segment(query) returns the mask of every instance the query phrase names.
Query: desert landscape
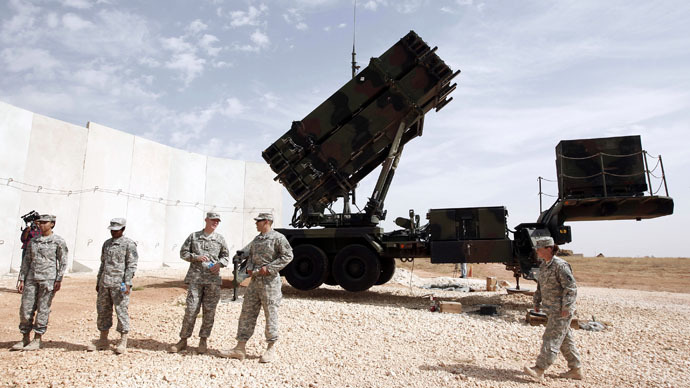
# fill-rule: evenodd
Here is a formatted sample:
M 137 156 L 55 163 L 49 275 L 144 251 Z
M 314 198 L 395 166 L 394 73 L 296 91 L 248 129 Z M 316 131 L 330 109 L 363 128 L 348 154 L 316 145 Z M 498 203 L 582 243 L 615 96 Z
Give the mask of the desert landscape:
M 563 380 L 556 376 L 567 369 L 562 355 L 539 384 L 523 374 L 522 367 L 535 361 L 544 327 L 527 325 L 524 314 L 532 306 L 531 296 L 507 293 L 503 287 L 492 293 L 481 288 L 488 275 L 515 284 L 511 274 L 498 264 L 471 265 L 473 278 L 465 281 L 475 292 L 446 291 L 419 287 L 427 280 L 454 275 L 454 265 L 432 265 L 425 259 L 399 265 L 394 281 L 357 294 L 327 285 L 310 292 L 297 291 L 285 283 L 281 317 L 281 338 L 278 344 L 277 359 L 272 365 L 257 362 L 264 346 L 262 314 L 248 348 L 249 358 L 243 361 L 220 358 L 217 351 L 234 346 L 241 300 L 232 301 L 232 289 L 224 289 L 207 355 L 196 354 L 197 332 L 190 340 L 190 349 L 180 354 L 168 354 L 165 349 L 177 340 L 185 305 L 184 270 L 138 271 L 130 306 L 132 325 L 128 353 L 117 356 L 113 351 L 87 352 L 86 345 L 97 337 L 95 303 L 95 273 L 68 274 L 55 298 L 43 349 L 35 352 L 11 352 L 7 349 L 20 338 L 17 326 L 20 295 L 14 290 L 16 277 L 8 275 L 0 278 L 0 361 L 4 369 L 0 379 L 1 387 L 210 387 L 529 387 L 690 387 L 690 330 L 686 327 L 690 308 L 690 259 L 678 258 L 569 258 L 579 285 L 577 319 L 596 320 L 610 325 L 602 332 L 575 330 L 575 338 L 582 354 L 585 379 L 581 381 Z M 462 314 L 429 312 L 431 294 L 438 300 L 462 303 Z M 495 316 L 481 316 L 476 311 L 481 304 L 497 304 L 500 312 Z M 534 289 L 535 282 L 522 280 L 521 287 Z M 112 349 L 118 334 L 111 330 Z M 231 278 L 231 270 L 223 270 L 224 278 Z

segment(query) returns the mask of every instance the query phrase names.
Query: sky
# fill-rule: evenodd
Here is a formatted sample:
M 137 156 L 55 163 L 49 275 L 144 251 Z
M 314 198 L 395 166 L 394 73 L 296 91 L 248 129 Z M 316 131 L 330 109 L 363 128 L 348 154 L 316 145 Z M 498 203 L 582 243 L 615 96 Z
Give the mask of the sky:
M 213 156 L 262 162 L 261 152 L 291 127 L 292 121 L 301 119 L 351 78 L 350 62 L 354 36 L 358 64 L 363 68 L 411 30 L 416 31 L 453 70 L 461 70 L 453 101 L 440 111 L 426 114 L 424 134 L 407 144 L 387 199 L 388 218 L 383 225 L 388 231 L 396 228 L 391 221 L 413 209 L 424 218 L 429 208 L 507 206 L 509 227 L 536 220 L 539 214 L 538 177 L 556 180 L 555 147 L 560 140 L 641 134 L 643 147 L 651 155 L 662 155 L 669 193 L 676 203 L 674 215 L 651 220 L 571 222 L 573 242 L 562 247 L 587 255 L 623 256 L 690 257 L 687 228 L 690 223 L 690 30 L 690 1 L 578 1 L 370 0 L 349 0 L 241 0 L 153 1 L 81 0 L 39 1 L 5 0 L 0 5 L 0 101 L 81 126 L 90 121 L 182 149 Z M 374 173 L 358 187 L 358 206 L 363 207 L 375 183 Z M 284 224 L 289 222 L 293 200 L 284 192 Z M 545 181 L 543 192 L 557 196 L 557 184 Z M 552 205 L 554 197 L 544 197 L 544 208 Z

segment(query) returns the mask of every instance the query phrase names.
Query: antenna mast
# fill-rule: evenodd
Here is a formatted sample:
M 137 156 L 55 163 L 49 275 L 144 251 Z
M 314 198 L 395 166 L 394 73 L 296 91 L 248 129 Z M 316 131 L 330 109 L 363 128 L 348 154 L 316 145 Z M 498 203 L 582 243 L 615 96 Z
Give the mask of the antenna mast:
M 356 0 L 353 0 L 353 34 L 352 59 L 351 66 L 352 76 L 353 80 L 355 78 L 356 72 L 359 67 L 356 62 L 355 41 L 356 19 Z M 355 192 L 354 187 L 351 192 L 346 193 L 343 197 L 343 214 L 351 214 L 350 199 L 350 195 L 352 195 L 352 199 L 353 205 L 355 202 Z
M 355 44 L 355 40 L 356 18 L 356 0 L 353 1 L 354 4 L 353 11 L 353 37 L 352 58 L 351 66 L 352 72 L 352 78 L 354 78 L 356 74 L 356 71 L 361 67 L 357 65 L 356 59 Z

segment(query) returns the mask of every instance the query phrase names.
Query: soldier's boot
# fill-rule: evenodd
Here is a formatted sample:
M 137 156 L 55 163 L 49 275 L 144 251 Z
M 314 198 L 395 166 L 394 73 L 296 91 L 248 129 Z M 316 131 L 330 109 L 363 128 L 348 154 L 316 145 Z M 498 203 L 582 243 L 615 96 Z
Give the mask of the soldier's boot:
M 268 342 L 268 344 L 266 350 L 262 355 L 260 358 L 260 362 L 263 363 L 268 363 L 272 362 L 275 358 L 275 345 L 276 341 L 271 341 L 273 342 Z
M 206 353 L 208 349 L 207 342 L 207 338 L 201 337 L 199 341 L 199 343 L 197 351 L 198 354 L 204 354 Z
M 530 376 L 538 380 L 543 380 L 544 370 L 536 366 L 532 367 L 526 366 L 524 368 L 524 372 Z
M 559 377 L 569 379 L 582 380 L 584 376 L 581 368 L 572 368 L 572 369 L 559 375 Z
M 23 333 L 23 337 L 22 340 L 14 344 L 14 345 L 9 349 L 14 351 L 23 350 L 25 346 L 27 346 L 30 342 L 31 341 L 30 337 L 30 333 Z
M 186 338 L 182 338 L 174 345 L 173 345 L 169 348 L 169 352 L 172 353 L 176 353 L 185 350 L 187 347 L 187 340 Z
M 240 360 L 244 360 L 246 356 L 246 341 L 238 341 L 236 347 L 229 351 L 220 351 L 221 356 L 228 358 L 232 358 Z
M 32 351 L 41 349 L 42 344 L 41 339 L 42 335 L 37 333 L 36 333 L 33 340 L 27 345 L 22 349 L 25 351 Z
M 128 334 L 126 333 L 121 333 L 121 337 L 119 342 L 115 350 L 116 355 L 117 354 L 124 354 L 126 351 L 127 346 Z
M 109 347 L 108 338 L 109 331 L 107 330 L 103 330 L 105 331 L 100 331 L 100 338 L 87 346 L 87 351 L 105 350 Z

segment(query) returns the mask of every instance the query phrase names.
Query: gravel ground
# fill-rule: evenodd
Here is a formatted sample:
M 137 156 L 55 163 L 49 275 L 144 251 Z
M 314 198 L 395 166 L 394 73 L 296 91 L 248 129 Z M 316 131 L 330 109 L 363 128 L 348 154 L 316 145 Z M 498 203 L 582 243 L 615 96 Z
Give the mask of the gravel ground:
M 59 323 L 65 330 L 58 330 L 49 325 L 44 349 L 37 352 L 10 352 L 6 349 L 20 337 L 16 329 L 19 296 L 10 292 L 14 285 L 14 278 L 0 278 L 2 306 L 2 337 L 0 386 L 107 387 L 111 386 L 146 387 L 434 387 L 525 387 L 529 386 L 568 387 L 690 387 L 690 332 L 687 321 L 690 310 L 690 294 L 581 287 L 578 300 L 578 318 L 591 318 L 613 324 L 604 332 L 575 331 L 575 338 L 581 352 L 586 375 L 585 380 L 578 382 L 556 378 L 557 374 L 567 369 L 561 355 L 541 385 L 522 374 L 522 366 L 535 362 L 544 327 L 531 327 L 524 322 L 525 311 L 531 306 L 531 297 L 497 292 L 477 292 L 433 291 L 416 287 L 404 271 L 396 275 L 397 281 L 360 293 L 349 293 L 337 287 L 326 286 L 308 293 L 297 291 L 286 285 L 281 313 L 281 339 L 278 344 L 277 361 L 271 364 L 259 364 L 258 359 L 265 345 L 263 334 L 263 314 L 259 318 L 256 333 L 247 345 L 249 358 L 241 362 L 218 357 L 218 349 L 233 347 L 241 303 L 231 301 L 232 290 L 224 290 L 210 343 L 210 355 L 195 355 L 196 335 L 189 341 L 193 348 L 181 354 L 168 354 L 164 349 L 177 340 L 184 309 L 184 290 L 173 284 L 170 279 L 181 280 L 184 272 L 168 270 L 164 272 L 137 273 L 137 278 L 156 276 L 142 291 L 135 291 L 130 306 L 133 327 L 128 354 L 117 356 L 112 351 L 86 352 L 86 344 L 97 335 L 95 324 L 95 291 L 91 296 L 93 309 L 74 302 L 76 311 Z M 432 313 L 428 309 L 431 292 L 439 299 L 462 302 L 465 312 L 461 314 Z M 500 315 L 493 317 L 481 316 L 471 311 L 483 303 L 501 304 Z M 93 274 L 70 275 L 66 282 L 94 287 Z M 150 291 L 161 293 L 161 298 L 146 298 Z M 57 298 L 68 299 L 68 294 L 58 294 Z

